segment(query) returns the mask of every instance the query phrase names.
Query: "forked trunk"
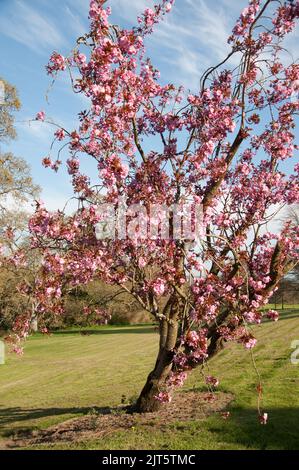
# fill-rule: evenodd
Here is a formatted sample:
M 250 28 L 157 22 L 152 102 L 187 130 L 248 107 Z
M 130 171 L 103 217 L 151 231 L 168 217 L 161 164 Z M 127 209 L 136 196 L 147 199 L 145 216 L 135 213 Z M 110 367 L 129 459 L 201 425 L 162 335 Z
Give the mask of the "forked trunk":
M 166 382 L 172 368 L 174 355 L 173 350 L 177 341 L 178 331 L 178 322 L 174 321 L 170 324 L 164 320 L 160 326 L 160 348 L 154 369 L 148 376 L 145 384 L 136 403 L 136 411 L 141 412 L 154 412 L 159 410 L 164 404 L 156 398 L 159 393 L 165 389 Z M 208 337 L 210 341 L 208 349 L 208 357 L 209 359 L 223 349 L 224 344 L 215 326 L 211 328 Z

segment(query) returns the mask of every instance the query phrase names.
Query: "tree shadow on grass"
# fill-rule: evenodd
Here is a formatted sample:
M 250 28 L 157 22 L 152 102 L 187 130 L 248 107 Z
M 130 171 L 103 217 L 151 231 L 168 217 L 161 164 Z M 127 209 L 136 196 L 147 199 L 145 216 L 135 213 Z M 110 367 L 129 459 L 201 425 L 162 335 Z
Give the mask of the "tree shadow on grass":
M 299 408 L 268 408 L 265 410 L 268 414 L 268 421 L 266 425 L 261 425 L 258 418 L 257 411 L 253 409 L 238 408 L 233 406 L 229 409 L 231 414 L 229 419 L 224 421 L 212 418 L 208 425 L 209 431 L 213 433 L 217 441 L 227 443 L 229 449 L 231 444 L 233 449 L 236 444 L 249 449 L 269 450 L 273 449 L 286 450 L 299 450 Z
M 298 318 L 299 316 L 299 314 L 298 310 L 292 311 L 284 310 L 286 311 L 280 312 L 280 314 L 279 321 L 284 320 L 295 318 Z
M 55 407 L 47 408 L 26 408 L 18 407 L 4 408 L 0 407 L 0 434 L 5 437 L 8 437 L 13 434 L 18 433 L 23 434 L 29 433 L 32 429 L 40 427 L 29 422 L 25 427 L 20 423 L 27 423 L 28 421 L 37 420 L 44 418 L 48 418 L 56 416 L 61 416 L 65 415 L 65 419 L 69 419 L 69 415 L 76 415 L 99 414 L 103 415 L 110 414 L 114 409 L 110 407 L 77 407 L 59 408 Z
M 294 319 L 292 318 L 297 318 L 299 317 L 299 313 L 298 309 L 293 310 L 291 309 L 287 309 L 283 311 L 280 311 L 279 314 L 279 322 L 283 320 Z M 265 317 L 262 319 L 262 323 L 270 323 L 274 321 Z
M 237 447 L 243 448 L 265 450 L 273 449 L 290 450 L 299 450 L 299 408 L 269 408 L 265 410 L 269 415 L 268 425 L 264 426 L 259 423 L 256 410 L 231 405 L 229 409 L 231 414 L 229 420 L 223 420 L 216 412 L 203 421 L 186 422 L 182 432 L 179 427 L 182 421 L 175 423 L 177 439 L 177 433 L 183 432 L 182 438 L 186 438 L 189 426 L 194 441 L 194 425 L 198 436 L 198 445 L 200 445 L 200 435 L 208 430 L 212 434 L 214 446 L 219 442 L 219 448 L 233 449 Z M 32 409 L 17 407 L 13 408 L 0 408 L 0 422 L 4 429 L 1 436 L 8 437 L 29 437 L 32 432 L 40 427 L 26 421 L 57 416 L 61 417 L 61 421 L 69 419 L 71 415 L 85 415 L 89 414 L 97 416 L 115 413 L 118 408 L 103 407 L 87 408 L 89 407 L 43 408 Z M 26 422 L 27 426 L 21 426 Z

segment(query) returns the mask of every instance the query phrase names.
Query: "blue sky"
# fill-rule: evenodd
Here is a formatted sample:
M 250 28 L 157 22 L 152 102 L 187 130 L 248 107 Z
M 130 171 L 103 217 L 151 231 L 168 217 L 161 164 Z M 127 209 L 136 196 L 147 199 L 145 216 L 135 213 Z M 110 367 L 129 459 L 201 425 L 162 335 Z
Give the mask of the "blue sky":
M 42 198 L 50 209 L 62 208 L 66 199 L 72 195 L 72 191 L 68 176 L 63 170 L 55 174 L 41 165 L 41 159 L 49 153 L 53 130 L 47 124 L 33 123 L 29 126 L 27 121 L 35 116 L 41 108 L 55 121 L 68 128 L 74 128 L 76 121 L 76 113 L 87 106 L 86 99 L 72 93 L 66 76 L 61 76 L 49 95 L 49 104 L 46 100 L 46 94 L 51 81 L 45 70 L 45 66 L 52 51 L 56 50 L 65 55 L 71 50 L 77 37 L 88 31 L 88 10 L 89 0 L 0 0 L 0 38 L 1 44 L 0 67 L 0 75 L 18 88 L 23 108 L 17 115 L 18 140 L 8 146 L 14 153 L 25 158 L 31 166 L 34 181 L 43 187 Z M 176 0 L 175 7 L 163 23 L 158 26 L 156 32 L 148 41 L 148 52 L 153 62 L 160 70 L 162 81 L 171 81 L 196 91 L 201 73 L 207 68 L 223 58 L 228 50 L 226 39 L 240 11 L 247 4 L 246 0 Z M 112 21 L 121 26 L 129 26 L 136 23 L 136 15 L 154 3 L 150 0 L 111 0 L 106 3 L 112 7 Z M 288 41 L 288 47 L 296 57 L 296 43 L 299 35 L 297 30 Z

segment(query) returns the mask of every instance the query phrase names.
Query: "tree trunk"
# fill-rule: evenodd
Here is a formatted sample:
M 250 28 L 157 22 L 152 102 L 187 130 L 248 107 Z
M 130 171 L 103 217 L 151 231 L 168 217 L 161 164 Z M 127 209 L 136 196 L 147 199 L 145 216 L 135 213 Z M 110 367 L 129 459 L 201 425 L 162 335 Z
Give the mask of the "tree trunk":
M 31 312 L 32 312 L 30 324 L 30 328 L 32 332 L 37 332 L 38 330 L 38 317 L 36 313 L 36 306 L 37 306 L 35 302 L 33 301 L 32 300 L 31 307 Z
M 160 321 L 160 344 L 159 351 L 154 369 L 152 371 L 148 376 L 147 380 L 136 403 L 136 409 L 140 412 L 149 412 L 158 411 L 161 407 L 161 402 L 155 398 L 165 387 L 166 381 L 172 368 L 174 353 L 173 351 L 176 345 L 178 336 L 178 328 L 179 324 L 178 320 L 179 316 L 180 302 L 176 295 L 168 300 L 168 301 L 164 308 L 164 312 L 165 319 Z
M 161 402 L 155 398 L 164 387 L 168 376 L 171 370 L 172 366 L 173 353 L 171 351 L 167 351 L 164 349 L 159 352 L 156 363 L 155 367 L 148 376 L 147 380 L 141 392 L 136 404 L 137 411 L 142 412 L 151 412 L 158 411 L 161 407 Z
M 31 331 L 36 332 L 38 331 L 38 320 L 36 316 L 35 317 L 31 319 L 30 328 L 31 326 Z
M 177 341 L 178 335 L 178 304 L 174 309 L 174 304 L 171 300 L 171 303 L 164 308 L 170 310 L 170 320 L 163 320 L 160 324 L 160 348 L 154 369 L 150 373 L 137 401 L 136 406 L 136 411 L 141 412 L 154 412 L 159 410 L 164 404 L 155 398 L 160 392 L 165 389 L 166 381 L 172 369 L 174 352 L 173 351 Z M 208 335 L 209 342 L 208 351 L 208 360 L 224 348 L 224 342 L 217 330 L 217 323 L 210 328 Z M 221 316 L 221 320 L 225 319 L 228 313 L 226 310 Z

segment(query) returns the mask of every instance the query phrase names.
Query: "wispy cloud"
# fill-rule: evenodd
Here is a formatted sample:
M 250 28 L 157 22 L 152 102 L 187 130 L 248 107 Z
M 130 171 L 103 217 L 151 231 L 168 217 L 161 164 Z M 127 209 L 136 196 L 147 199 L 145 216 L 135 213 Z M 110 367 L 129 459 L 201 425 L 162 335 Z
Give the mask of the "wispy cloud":
M 221 59 L 228 51 L 227 39 L 230 32 L 231 11 L 229 18 L 220 1 L 217 6 L 213 3 L 202 0 L 197 1 L 191 0 L 187 0 L 187 4 L 189 4 L 192 10 L 193 21 L 190 27 L 204 55 Z
M 133 22 L 136 20 L 136 16 L 141 13 L 147 8 L 151 8 L 156 3 L 152 0 L 132 0 L 128 1 L 120 0 L 112 0 L 108 3 L 112 8 L 112 13 L 120 16 L 125 19 L 130 20 L 128 21 Z
M 51 143 L 50 136 L 52 136 L 54 132 L 53 127 L 49 124 L 45 122 L 35 121 L 29 120 L 33 118 L 29 118 L 17 123 L 17 127 L 20 131 L 24 131 L 31 136 L 34 141 L 42 141 L 46 143 Z
M 87 13 L 86 15 L 84 11 L 84 14 L 76 13 L 74 9 L 73 9 L 67 5 L 65 7 L 65 11 L 68 17 L 68 23 L 71 29 L 76 35 L 76 37 L 82 36 L 87 32 L 88 28 Z
M 192 90 L 198 89 L 200 77 L 207 68 L 225 58 L 229 50 L 227 39 L 230 33 L 232 24 L 232 16 L 230 11 L 229 13 L 220 0 L 216 5 L 206 0 L 184 0 L 184 2 L 176 3 L 171 14 L 166 16 L 164 21 L 160 23 L 155 34 L 152 38 L 153 44 L 155 44 L 154 57 L 159 57 L 159 62 L 171 65 L 171 73 L 177 82 Z
M 232 26 L 240 11 L 246 4 L 248 0 L 220 0 L 216 2 L 210 2 L 206 0 L 177 0 L 173 9 L 155 29 L 155 34 L 149 38 L 149 53 L 153 58 L 154 63 L 158 63 L 163 76 L 166 69 L 171 72 L 175 82 L 179 83 L 192 90 L 198 88 L 200 76 L 209 66 L 214 65 L 225 57 L 230 49 L 227 42 Z M 155 0 L 111 0 L 106 4 L 112 7 L 112 20 L 118 22 L 123 25 L 124 21 L 135 25 L 137 15 L 141 13 L 145 8 L 154 6 Z M 88 0 L 73 0 L 73 4 L 80 14 L 86 16 L 88 9 Z
M 65 40 L 62 34 L 58 29 L 51 21 L 48 17 L 42 15 L 23 1 L 12 1 L 10 7 L 10 14 L 5 17 L 0 18 L 0 28 L 3 34 L 33 50 L 38 53 L 43 53 L 50 48 L 55 47 L 60 47 L 65 44 Z
M 67 3 L 70 8 L 74 8 L 84 16 L 84 18 L 87 18 L 89 9 L 90 0 L 67 0 Z

